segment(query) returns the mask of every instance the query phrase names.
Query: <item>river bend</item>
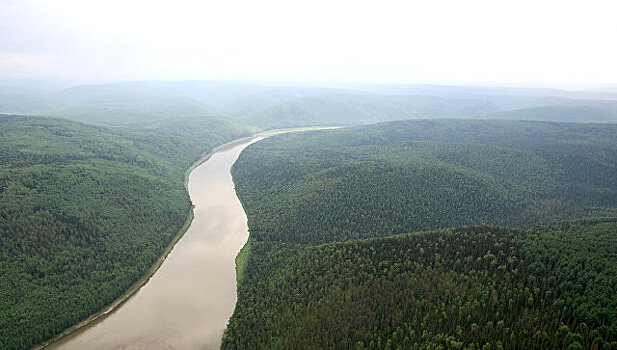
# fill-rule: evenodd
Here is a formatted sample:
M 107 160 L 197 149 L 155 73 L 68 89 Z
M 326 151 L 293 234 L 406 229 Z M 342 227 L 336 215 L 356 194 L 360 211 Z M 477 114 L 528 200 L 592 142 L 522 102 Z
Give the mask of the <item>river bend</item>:
M 190 173 L 188 185 L 190 197 L 194 204 L 194 219 L 190 227 L 173 249 L 159 269 L 143 287 L 109 316 L 70 335 L 51 345 L 46 349 L 198 349 L 219 349 L 222 335 L 236 303 L 235 257 L 248 238 L 247 217 L 235 193 L 230 170 L 243 148 L 261 138 L 255 138 L 244 142 L 230 145 L 213 154 L 209 159 Z

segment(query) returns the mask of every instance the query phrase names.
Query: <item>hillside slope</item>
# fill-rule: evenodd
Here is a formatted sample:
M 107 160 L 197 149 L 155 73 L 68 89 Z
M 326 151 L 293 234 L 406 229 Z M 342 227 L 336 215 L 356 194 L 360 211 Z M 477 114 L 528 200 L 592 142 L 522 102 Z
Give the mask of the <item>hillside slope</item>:
M 185 171 L 202 153 L 223 142 L 250 135 L 250 130 L 218 128 L 213 124 L 211 132 L 219 136 L 209 138 L 138 132 L 90 126 L 58 119 L 0 115 L 0 349 L 24 349 L 48 339 L 106 306 L 121 295 L 149 269 L 176 235 L 188 217 L 191 203 L 183 184 Z
M 617 341 L 617 319 L 614 311 L 617 274 L 612 246 L 617 238 L 617 125 L 603 125 L 502 121 L 424 120 L 392 122 L 368 126 L 273 137 L 253 145 L 244 151 L 232 169 L 237 192 L 247 213 L 251 237 L 238 292 L 238 304 L 223 341 L 223 348 L 309 348 L 313 346 L 329 348 L 399 348 L 417 347 L 476 348 L 486 346 L 514 349 L 529 346 L 537 348 L 591 347 Z M 445 230 L 417 235 L 391 236 L 435 229 Z
M 573 122 L 586 123 L 590 122 L 599 123 L 613 123 L 617 122 L 617 104 L 607 104 L 603 106 L 571 106 L 567 105 L 557 106 L 546 106 L 497 112 L 484 115 L 483 118 L 488 119 L 519 120 L 554 121 L 555 122 Z
M 479 224 L 522 226 L 573 218 L 605 217 L 615 215 L 617 206 L 617 126 L 531 122 L 445 121 L 405 121 L 298 135 L 284 135 L 265 140 L 248 148 L 238 160 L 233 170 L 239 196 L 245 204 L 253 238 L 285 242 L 320 243 L 339 240 Z M 268 198 L 266 206 L 262 198 Z
M 250 263 L 257 268 L 247 270 L 239 290 L 241 295 L 224 340 L 223 348 L 303 349 L 318 348 L 354 349 L 408 349 L 412 348 L 477 349 L 544 349 L 617 348 L 617 253 L 613 248 L 617 242 L 617 224 L 613 222 L 577 224 L 535 231 L 480 227 L 435 231 L 306 247 L 281 247 L 275 250 L 253 242 Z
M 241 119 L 249 123 L 263 127 L 281 127 L 319 125 L 345 125 L 364 124 L 384 121 L 408 119 L 433 118 L 471 118 L 498 111 L 496 107 L 486 101 L 469 99 L 441 98 L 429 96 L 421 96 L 407 95 L 401 96 L 373 95 L 353 93 L 339 94 L 329 94 L 294 100 L 242 116 Z

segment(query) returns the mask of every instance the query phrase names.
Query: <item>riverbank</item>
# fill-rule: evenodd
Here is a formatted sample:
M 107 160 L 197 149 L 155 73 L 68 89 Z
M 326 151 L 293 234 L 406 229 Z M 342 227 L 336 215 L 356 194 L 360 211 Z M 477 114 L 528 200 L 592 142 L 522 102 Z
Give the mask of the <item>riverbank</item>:
M 290 128 L 282 129 L 277 129 L 268 131 L 264 131 L 256 134 L 252 137 L 259 137 L 266 138 L 272 136 L 286 133 L 299 132 L 309 131 L 326 130 L 339 129 L 344 127 L 341 126 L 313 126 L 309 127 Z M 249 238 L 245 244 L 242 248 L 238 253 L 235 260 L 236 266 L 236 280 L 239 285 L 243 277 L 244 270 L 248 261 L 250 254 L 251 243 L 250 236 L 250 227 L 249 230 Z M 244 210 L 244 203 L 240 200 L 241 203 Z
M 123 294 L 112 303 L 95 314 L 67 329 L 48 341 L 35 347 L 35 349 L 40 349 L 61 341 L 80 331 L 82 331 L 103 321 L 139 291 L 143 287 L 147 284 L 167 259 L 169 255 L 173 250 L 176 245 L 185 234 L 191 226 L 195 215 L 192 205 L 187 214 L 187 218 L 184 224 L 180 229 L 177 234 L 151 268 Z M 231 141 L 216 147 L 196 161 L 185 171 L 184 180 L 185 191 L 189 192 L 188 185 L 190 173 L 218 152 L 259 137 L 263 138 L 282 133 L 322 129 L 326 127 L 313 127 L 311 128 L 297 128 L 266 131 L 255 135 Z
M 103 320 L 132 297 L 136 293 L 149 281 L 162 265 L 175 246 L 189 229 L 194 218 L 193 205 L 187 213 L 187 219 L 174 238 L 166 248 L 151 268 L 123 294 L 106 307 L 95 314 L 65 330 L 49 340 L 31 348 L 37 350 L 45 348 L 65 338 L 86 327 L 91 326 Z M 224 148 L 233 146 L 256 137 L 256 135 L 251 136 L 238 139 L 219 145 L 193 163 L 186 171 L 184 177 L 184 186 L 188 194 L 188 182 L 190 173 L 217 152 Z

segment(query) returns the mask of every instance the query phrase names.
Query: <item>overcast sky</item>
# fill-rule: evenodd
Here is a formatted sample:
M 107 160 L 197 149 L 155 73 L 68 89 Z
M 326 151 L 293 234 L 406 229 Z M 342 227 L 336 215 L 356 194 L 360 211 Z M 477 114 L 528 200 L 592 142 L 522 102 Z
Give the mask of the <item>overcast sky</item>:
M 225 78 L 287 80 L 423 83 L 544 85 L 562 87 L 587 87 L 617 84 L 617 6 L 614 1 L 523 0 L 511 1 L 486 0 L 363 1 L 312 0 L 308 1 L 278 0 L 159 1 L 153 0 L 0 0 L 0 78 L 62 78 L 82 82 L 154 79 L 208 79 Z

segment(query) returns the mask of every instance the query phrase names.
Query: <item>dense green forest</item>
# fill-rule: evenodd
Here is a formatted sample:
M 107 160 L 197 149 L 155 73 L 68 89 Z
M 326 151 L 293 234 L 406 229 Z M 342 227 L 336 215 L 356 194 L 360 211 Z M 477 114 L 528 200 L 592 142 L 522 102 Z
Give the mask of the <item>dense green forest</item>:
M 238 303 L 224 337 L 223 348 L 326 348 L 553 348 L 617 348 L 617 272 L 615 244 L 617 237 L 617 125 L 605 125 L 501 121 L 424 120 L 392 122 L 378 125 L 273 137 L 248 147 L 233 167 L 236 190 L 246 210 L 251 231 L 250 250 L 245 256 L 238 292 Z
M 617 348 L 617 253 L 614 248 L 617 243 L 617 222 L 605 222 L 537 231 L 482 227 L 436 231 L 374 239 L 367 239 L 305 247 L 252 244 L 250 265 L 244 274 L 240 289 L 241 297 L 224 339 L 224 348 L 305 349 L 309 348 L 404 349 L 410 348 L 451 349 L 514 349 L 529 348 L 572 349 L 591 348 L 594 344 L 604 348 Z
M 516 346 L 565 347 L 579 343 L 586 348 L 616 341 L 614 327 L 614 276 L 610 248 L 617 210 L 617 126 L 582 123 L 613 123 L 617 121 L 617 96 L 614 91 L 496 88 L 414 85 L 344 84 L 329 87 L 276 85 L 264 83 L 202 81 L 151 81 L 65 87 L 0 81 L 0 113 L 54 116 L 66 120 L 0 115 L 0 348 L 23 348 L 45 340 L 97 311 L 128 289 L 154 262 L 185 221 L 191 204 L 181 182 L 185 171 L 200 155 L 217 145 L 264 129 L 316 125 L 356 125 L 402 119 L 415 120 L 275 137 L 249 147 L 233 169 L 235 182 L 249 219 L 251 242 L 241 257 L 239 302 L 224 341 L 223 347 L 308 347 L 311 343 L 342 348 L 359 347 L 448 347 Z M 520 325 L 503 313 L 490 320 L 480 318 L 487 305 L 474 306 L 470 320 L 453 315 L 451 300 L 442 295 L 400 301 L 413 283 L 453 286 L 449 297 L 483 300 L 476 292 L 493 282 L 499 301 L 491 307 L 520 312 L 523 298 L 504 304 L 500 295 L 511 287 L 519 295 L 535 297 Z M 455 258 L 442 251 L 441 239 L 462 242 L 486 241 L 504 247 L 503 252 L 518 262 L 501 264 L 506 270 L 483 270 L 481 261 L 489 251 L 501 262 L 500 250 L 461 250 Z M 555 288 L 573 281 L 573 275 L 527 252 L 549 247 L 559 252 L 557 260 L 601 282 Z M 422 310 L 440 310 L 433 318 L 417 320 L 418 314 L 397 314 L 397 303 Z M 581 252 L 550 237 L 566 237 L 587 250 L 592 263 L 581 262 Z M 363 247 L 399 246 L 408 247 L 410 254 L 384 250 L 368 256 Z M 534 275 L 537 281 L 527 282 L 528 268 L 540 261 L 549 272 Z M 536 288 L 550 292 L 555 304 L 538 306 Z M 436 245 L 418 247 L 442 258 L 415 255 L 419 239 Z M 438 325 L 453 319 L 462 326 L 459 333 Z M 373 310 L 377 294 L 388 296 Z M 388 289 L 397 287 L 405 292 L 394 297 Z M 503 277 L 520 284 L 501 285 Z M 415 268 L 391 270 L 394 264 Z M 552 122 L 524 122 L 503 120 L 543 120 Z M 455 265 L 458 276 L 447 274 Z M 102 126 L 88 126 L 65 119 Z
M 191 210 L 191 203 L 183 184 L 185 172 L 203 153 L 224 142 L 252 134 L 252 130 L 223 122 L 199 123 L 199 126 L 177 122 L 174 127 L 163 125 L 153 128 L 149 133 L 90 126 L 58 119 L 0 115 L 0 349 L 23 349 L 46 340 L 103 308 L 125 292 L 150 268 L 177 234 Z
M 477 224 L 520 226 L 573 218 L 613 217 L 617 212 L 617 125 L 601 125 L 502 121 L 447 121 L 405 121 L 298 135 L 284 135 L 262 141 L 244 151 L 234 168 L 234 178 L 238 185 L 237 192 L 245 205 L 253 238 L 284 242 L 317 243 Z

